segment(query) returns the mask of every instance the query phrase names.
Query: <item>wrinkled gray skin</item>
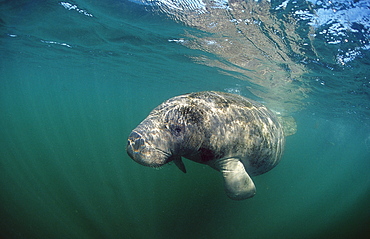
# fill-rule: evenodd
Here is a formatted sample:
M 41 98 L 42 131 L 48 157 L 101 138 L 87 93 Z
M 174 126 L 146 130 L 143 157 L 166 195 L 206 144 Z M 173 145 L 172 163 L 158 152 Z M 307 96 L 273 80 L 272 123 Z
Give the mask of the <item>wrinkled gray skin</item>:
M 224 180 L 225 191 L 231 199 L 240 200 L 254 196 L 256 189 L 250 176 L 262 174 L 273 168 L 279 161 L 282 155 L 285 141 L 282 128 L 273 113 L 263 105 L 238 95 L 220 92 L 207 91 L 177 96 L 166 101 L 154 109 L 145 120 L 140 123 L 129 135 L 127 149 L 128 155 L 137 162 L 145 166 L 158 167 L 173 161 L 182 171 L 186 172 L 181 156 L 199 163 L 206 164 L 222 173 Z

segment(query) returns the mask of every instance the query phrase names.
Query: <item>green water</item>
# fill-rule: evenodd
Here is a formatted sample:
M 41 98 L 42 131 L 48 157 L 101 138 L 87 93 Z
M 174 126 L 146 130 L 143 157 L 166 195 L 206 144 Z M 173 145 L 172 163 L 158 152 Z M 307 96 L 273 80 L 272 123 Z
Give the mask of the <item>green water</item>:
M 224 54 L 168 40 L 187 39 L 196 42 L 203 37 L 209 39 L 210 35 L 177 19 L 150 12 L 147 6 L 111 0 L 104 3 L 99 1 L 74 1 L 76 8 L 66 9 L 59 1 L 0 1 L 0 190 L 0 238 L 7 238 L 367 238 L 369 234 L 370 213 L 368 209 L 370 200 L 370 109 L 369 54 L 367 49 L 361 51 L 361 56 L 343 65 L 324 59 L 332 59 L 328 52 L 322 51 L 322 65 L 293 60 L 290 67 L 307 67 L 299 79 L 281 87 L 283 92 L 293 92 L 287 95 L 281 93 L 278 82 L 271 87 L 253 80 L 254 73 L 238 72 L 233 68 L 235 61 L 223 68 L 220 64 L 202 63 L 200 57 L 223 63 Z M 243 201 L 232 201 L 224 194 L 221 175 L 207 166 L 185 161 L 188 173 L 184 174 L 172 164 L 157 170 L 139 165 L 129 158 L 125 151 L 128 133 L 156 106 L 166 99 L 180 94 L 202 90 L 213 90 L 235 92 L 268 104 L 294 117 L 298 126 L 297 134 L 287 137 L 285 152 L 280 164 L 270 172 L 253 178 L 258 191 L 254 198 Z M 260 63 L 271 69 L 280 65 L 271 59 Z M 317 37 L 312 46 L 321 46 Z M 327 45 L 336 49 L 340 45 Z

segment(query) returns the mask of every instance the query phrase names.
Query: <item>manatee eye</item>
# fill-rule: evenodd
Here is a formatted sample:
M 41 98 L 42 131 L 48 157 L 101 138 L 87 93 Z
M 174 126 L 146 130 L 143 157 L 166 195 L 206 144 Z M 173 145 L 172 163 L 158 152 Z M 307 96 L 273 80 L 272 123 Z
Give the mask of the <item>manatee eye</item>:
M 184 126 L 180 124 L 171 124 L 173 125 L 169 125 L 171 126 L 169 127 L 173 135 L 174 134 L 176 136 L 180 136 L 184 131 Z

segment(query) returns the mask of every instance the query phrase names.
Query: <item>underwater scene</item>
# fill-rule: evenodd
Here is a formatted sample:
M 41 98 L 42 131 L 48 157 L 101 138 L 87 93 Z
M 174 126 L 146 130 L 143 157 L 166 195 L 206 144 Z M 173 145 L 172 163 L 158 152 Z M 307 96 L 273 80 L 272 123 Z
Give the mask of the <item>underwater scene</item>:
M 304 238 L 370 238 L 370 0 L 72 0 L 0 0 L 0 239 L 93 238 L 131 238 L 135 239 L 178 238 L 229 238 L 233 239 Z M 257 194 L 245 200 L 231 200 L 225 193 L 221 173 L 206 165 L 182 158 L 187 170 L 185 174 L 172 162 L 157 168 L 143 166 L 131 159 L 125 150 L 130 133 L 156 106 L 175 96 L 202 91 L 216 91 L 237 94 L 263 104 L 277 115 L 286 129 L 285 146 L 281 161 L 271 171 L 252 177 Z

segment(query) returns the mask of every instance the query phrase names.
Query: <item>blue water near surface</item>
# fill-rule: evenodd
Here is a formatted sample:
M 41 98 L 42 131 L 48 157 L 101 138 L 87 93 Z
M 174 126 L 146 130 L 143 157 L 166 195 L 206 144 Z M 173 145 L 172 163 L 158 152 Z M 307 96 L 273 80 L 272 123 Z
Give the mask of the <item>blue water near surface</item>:
M 2 0 L 0 7 L 0 238 L 368 238 L 370 221 L 370 53 L 370 4 L 368 0 L 346 1 L 287 0 L 271 1 L 228 1 L 140 0 L 10 1 Z M 279 165 L 268 173 L 253 178 L 258 192 L 253 198 L 243 201 L 232 201 L 224 194 L 221 174 L 206 166 L 184 160 L 188 171 L 185 175 L 173 165 L 167 165 L 157 170 L 139 165 L 129 158 L 125 151 L 128 133 L 157 105 L 169 98 L 180 94 L 203 90 L 215 90 L 240 94 L 263 103 L 280 115 L 295 120 L 298 132 L 286 138 L 285 152 Z

